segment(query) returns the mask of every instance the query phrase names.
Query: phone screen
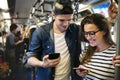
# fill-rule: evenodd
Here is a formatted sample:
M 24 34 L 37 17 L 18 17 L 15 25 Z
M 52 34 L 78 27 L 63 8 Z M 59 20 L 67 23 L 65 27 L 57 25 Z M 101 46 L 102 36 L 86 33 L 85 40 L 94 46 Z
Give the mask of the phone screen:
M 53 53 L 49 54 L 49 59 L 57 59 L 60 55 L 60 53 Z
M 82 68 L 76 67 L 78 68 L 72 68 L 74 69 L 82 71 L 86 71 L 84 70 L 90 71 L 88 69 Z

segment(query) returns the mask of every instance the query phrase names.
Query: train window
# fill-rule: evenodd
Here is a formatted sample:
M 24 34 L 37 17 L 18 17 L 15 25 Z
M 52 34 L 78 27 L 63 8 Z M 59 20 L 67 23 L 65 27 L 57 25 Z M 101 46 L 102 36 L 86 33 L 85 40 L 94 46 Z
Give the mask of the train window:
M 109 17 L 108 14 L 108 7 L 110 4 L 110 2 L 105 2 L 105 3 L 92 7 L 93 14 L 94 13 L 99 13 L 103 15 L 107 18 Z

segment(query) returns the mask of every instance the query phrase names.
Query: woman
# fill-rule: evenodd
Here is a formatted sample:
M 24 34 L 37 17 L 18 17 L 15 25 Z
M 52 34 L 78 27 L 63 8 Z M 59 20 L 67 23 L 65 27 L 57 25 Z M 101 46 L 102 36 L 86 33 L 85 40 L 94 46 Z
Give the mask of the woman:
M 81 25 L 81 29 L 84 34 L 85 37 L 89 44 L 88 48 L 87 48 L 86 52 L 85 52 L 80 56 L 81 62 L 80 66 L 78 67 L 76 71 L 78 75 L 83 77 L 84 80 L 114 80 L 115 68 L 112 62 L 113 59 L 113 63 L 114 62 L 116 50 L 116 47 L 112 39 L 111 38 L 110 29 L 109 31 L 110 27 L 110 26 L 107 19 L 102 15 L 100 14 L 94 14 L 87 16 L 82 20 Z M 114 59 L 113 57 L 114 56 Z

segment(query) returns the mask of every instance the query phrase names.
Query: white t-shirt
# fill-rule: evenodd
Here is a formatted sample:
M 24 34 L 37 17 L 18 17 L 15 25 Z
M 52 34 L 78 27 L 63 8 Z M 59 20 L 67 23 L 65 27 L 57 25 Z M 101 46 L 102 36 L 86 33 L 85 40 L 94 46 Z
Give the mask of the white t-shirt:
M 67 45 L 65 39 L 65 31 L 64 33 L 58 34 L 54 33 L 55 48 L 55 50 L 56 53 L 60 53 L 60 57 L 61 57 L 60 63 L 56 66 L 55 73 L 55 79 L 53 80 L 70 80 L 70 56 Z

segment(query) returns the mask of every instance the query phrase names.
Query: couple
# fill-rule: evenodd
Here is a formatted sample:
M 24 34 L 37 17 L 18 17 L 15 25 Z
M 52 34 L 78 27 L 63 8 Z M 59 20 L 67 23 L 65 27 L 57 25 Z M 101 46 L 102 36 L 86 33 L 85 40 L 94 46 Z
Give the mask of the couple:
M 109 28 L 110 26 L 107 19 L 103 16 L 99 14 L 93 14 L 85 17 L 82 21 L 80 26 L 73 23 L 71 23 L 73 11 L 72 4 L 70 1 L 57 0 L 54 6 L 52 14 L 53 20 L 52 22 L 40 27 L 34 31 L 31 42 L 29 48 L 28 52 L 26 53 L 28 58 L 27 63 L 38 68 L 36 72 L 36 80 L 75 80 L 90 79 L 104 79 L 109 80 L 107 79 L 112 79 L 114 80 L 114 65 L 116 66 L 120 66 L 120 64 L 117 64 L 120 58 L 120 56 L 114 56 L 116 52 L 115 49 L 115 45 L 111 38 Z M 81 50 L 81 46 L 80 42 L 81 36 L 79 36 L 79 30 L 80 30 L 84 37 L 89 43 L 88 49 L 87 49 L 86 53 L 82 53 Z M 52 53 L 60 53 L 60 57 L 56 59 L 49 59 L 49 54 L 51 54 Z M 74 70 L 75 67 L 89 69 L 89 71 L 86 71 L 80 72 L 80 70 Z M 97 65 L 100 69 L 95 70 Z M 99 72 L 98 76 L 95 72 Z M 101 63 L 105 65 L 100 65 Z M 105 74 L 106 75 L 101 75 L 101 74 Z M 80 59 L 79 61 L 79 57 L 80 55 Z M 102 69 L 104 68 L 105 70 Z

